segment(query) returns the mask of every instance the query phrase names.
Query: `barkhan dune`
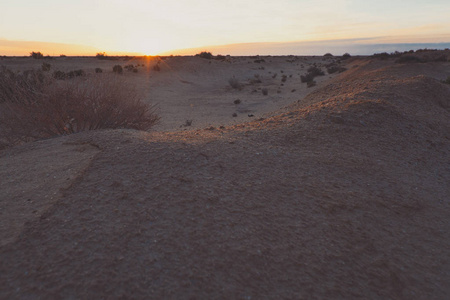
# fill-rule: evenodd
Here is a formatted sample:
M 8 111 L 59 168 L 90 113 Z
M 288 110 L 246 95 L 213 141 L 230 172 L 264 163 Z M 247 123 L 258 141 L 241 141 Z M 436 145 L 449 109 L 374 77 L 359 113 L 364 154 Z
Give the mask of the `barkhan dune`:
M 160 72 L 153 71 L 154 60 L 143 63 L 138 73 L 126 73 L 122 76 L 144 94 L 147 100 L 158 104 L 161 123 L 150 132 L 121 129 L 85 132 L 6 148 L 0 151 L 0 299 L 95 299 L 99 298 L 136 299 L 445 299 L 450 298 L 450 85 L 440 82 L 450 76 L 450 62 L 394 63 L 395 59 L 353 58 L 340 62 L 348 70 L 339 74 L 317 77 L 317 86 L 308 89 L 299 79 L 312 64 L 322 67 L 336 58 L 310 57 L 230 57 L 223 61 L 207 60 L 196 57 L 171 57 L 159 60 Z M 69 70 L 81 65 L 90 73 L 98 66 L 109 70 L 118 62 L 79 58 L 59 58 L 59 68 Z M 38 61 L 0 61 L 13 69 L 20 69 Z M 235 76 L 241 87 L 235 90 L 227 82 Z M 266 87 L 269 95 L 261 94 Z

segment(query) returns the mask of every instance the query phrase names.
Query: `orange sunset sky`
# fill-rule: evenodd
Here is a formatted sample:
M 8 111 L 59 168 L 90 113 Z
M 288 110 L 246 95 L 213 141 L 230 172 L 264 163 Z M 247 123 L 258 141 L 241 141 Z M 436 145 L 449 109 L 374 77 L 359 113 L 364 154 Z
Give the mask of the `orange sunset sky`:
M 237 54 L 245 51 L 245 44 L 259 43 L 263 46 L 270 42 L 285 45 L 301 42 L 340 41 L 375 43 L 450 43 L 450 6 L 447 0 L 412 0 L 408 1 L 390 0 L 280 0 L 276 1 L 254 0 L 243 1 L 239 0 L 218 1 L 210 0 L 161 1 L 147 0 L 80 0 L 76 1 L 52 0 L 13 0 L 0 3 L 0 55 L 27 55 L 32 51 L 39 51 L 51 55 L 92 55 L 104 51 L 110 54 L 137 54 L 148 55 L 190 53 L 203 49 L 220 49 Z M 277 47 L 272 54 L 287 54 L 289 48 Z M 230 45 L 221 48 L 216 45 Z

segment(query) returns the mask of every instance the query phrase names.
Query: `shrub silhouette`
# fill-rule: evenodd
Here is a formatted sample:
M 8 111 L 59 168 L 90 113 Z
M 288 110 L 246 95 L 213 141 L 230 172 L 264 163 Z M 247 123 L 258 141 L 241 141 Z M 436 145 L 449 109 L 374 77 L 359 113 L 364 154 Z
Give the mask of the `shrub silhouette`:
M 325 73 L 319 68 L 315 66 L 312 66 L 307 69 L 307 73 L 305 75 L 301 75 L 301 82 L 303 83 L 307 83 L 309 88 L 310 83 L 311 85 L 315 77 L 325 75 Z
M 402 56 L 395 61 L 397 63 L 422 63 L 426 61 L 417 56 L 411 55 L 405 55 L 403 56 Z
M 308 68 L 307 71 L 310 74 L 314 77 L 321 76 L 325 75 L 323 71 L 319 68 L 315 66 L 312 66 Z
M 98 53 L 96 54 L 96 58 L 102 60 L 108 59 L 108 57 L 105 52 L 101 52 L 103 53 Z
M 30 53 L 30 56 L 35 59 L 43 59 L 44 57 L 44 55 L 40 52 L 34 52 L 34 51 Z
M 338 64 L 333 63 L 331 64 L 326 65 L 327 71 L 330 74 L 337 73 L 335 72 L 341 73 L 347 70 L 345 67 L 337 65 Z
M 116 73 L 121 74 L 123 73 L 123 69 L 121 65 L 117 65 L 113 66 L 113 72 Z
M 345 59 L 351 58 L 351 55 L 348 53 L 344 53 L 346 54 L 343 54 L 342 58 Z
M 86 74 L 84 70 L 80 69 L 78 70 L 74 70 L 67 73 L 66 74 L 67 78 L 71 78 L 76 77 L 85 76 Z
M 203 51 L 203 52 L 196 54 L 195 56 L 207 59 L 212 59 L 213 57 L 212 53 L 210 52 Z
M 96 68 L 95 71 L 95 73 L 101 73 L 104 71 L 100 68 Z

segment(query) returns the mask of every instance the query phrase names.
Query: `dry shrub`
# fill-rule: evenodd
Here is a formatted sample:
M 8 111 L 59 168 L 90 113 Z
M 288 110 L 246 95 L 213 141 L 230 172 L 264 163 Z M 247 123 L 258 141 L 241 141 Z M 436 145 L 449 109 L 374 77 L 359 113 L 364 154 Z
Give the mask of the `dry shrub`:
M 10 144 L 91 130 L 104 129 L 128 128 L 142 130 L 148 130 L 158 122 L 159 118 L 155 113 L 155 108 L 141 101 L 136 92 L 116 76 L 109 76 L 105 74 L 94 78 L 81 78 L 69 81 L 58 81 L 49 79 L 50 81 L 37 87 L 15 84 L 13 90 L 0 105 L 0 140 L 6 141 Z
M 123 73 L 123 69 L 121 65 L 114 65 L 113 68 L 113 72 L 116 73 L 121 74 Z
M 241 89 L 241 84 L 238 79 L 237 80 L 234 76 L 228 80 L 229 85 L 233 88 L 236 89 Z
M 206 59 L 212 59 L 213 57 L 212 53 L 210 52 L 204 51 L 195 55 L 196 57 L 200 57 Z

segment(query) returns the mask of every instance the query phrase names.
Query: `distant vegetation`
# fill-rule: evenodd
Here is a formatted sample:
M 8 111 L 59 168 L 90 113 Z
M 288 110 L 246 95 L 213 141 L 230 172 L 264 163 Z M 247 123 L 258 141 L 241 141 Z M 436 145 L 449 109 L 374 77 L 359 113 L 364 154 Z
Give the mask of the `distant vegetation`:
M 312 66 L 307 69 L 307 73 L 305 75 L 301 75 L 301 82 L 303 83 L 307 83 L 307 86 L 310 87 L 314 86 L 316 83 L 314 80 L 315 77 L 325 75 L 325 73 L 319 68 L 315 66 Z
M 113 66 L 113 72 L 118 74 L 122 74 L 123 73 L 123 69 L 121 65 L 117 65 Z
M 34 58 L 35 59 L 43 59 L 44 57 L 44 55 L 40 52 L 34 52 L 34 51 L 30 53 L 30 57 Z
M 103 53 L 98 53 L 96 54 L 96 58 L 102 60 L 108 59 L 108 57 L 105 52 L 101 52 Z
M 117 60 L 118 58 L 119 57 L 109 56 L 104 52 L 101 52 L 96 54 L 96 58 L 100 60 Z M 124 60 L 130 60 L 131 58 L 127 56 L 123 57 Z
M 341 73 L 347 70 L 346 68 L 335 63 L 331 63 L 324 66 L 327 68 L 327 72 L 330 74 L 337 73 Z
M 395 63 L 414 63 L 437 62 L 444 62 L 449 61 L 450 57 L 450 50 L 448 49 L 443 50 L 431 49 L 420 49 L 415 51 L 411 50 L 403 52 L 399 52 L 397 51 L 390 53 L 385 52 L 381 53 L 377 53 L 371 56 L 374 58 L 385 60 L 392 58 L 396 59 Z
M 206 59 L 212 59 L 213 57 L 212 53 L 210 52 L 203 51 L 203 52 L 197 54 L 194 56 Z
M 72 79 L 70 78 L 85 76 L 86 74 L 84 70 L 80 69 L 76 70 L 75 70 L 67 72 L 68 73 L 58 70 L 53 72 L 53 78 L 59 80 Z

